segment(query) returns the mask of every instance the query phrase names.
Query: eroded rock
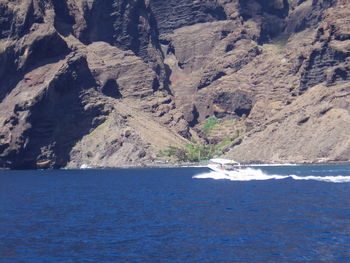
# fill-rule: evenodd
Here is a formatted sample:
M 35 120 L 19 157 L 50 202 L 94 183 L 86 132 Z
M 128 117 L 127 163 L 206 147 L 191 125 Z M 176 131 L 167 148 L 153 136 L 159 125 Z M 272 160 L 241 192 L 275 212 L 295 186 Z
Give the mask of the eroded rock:
M 34 168 L 38 165 L 52 168 L 89 166 L 93 167 L 148 164 L 156 161 L 158 152 L 172 146 L 180 147 L 193 138 L 209 141 L 200 129 L 208 117 L 216 116 L 225 120 L 241 119 L 239 130 L 245 132 L 236 137 L 236 127 L 227 127 L 229 137 L 236 138 L 228 149 L 228 156 L 242 161 L 311 162 L 321 160 L 350 160 L 348 136 L 344 131 L 349 129 L 348 116 L 349 111 L 348 88 L 350 73 L 350 22 L 349 3 L 345 0 L 332 1 L 240 0 L 171 1 L 149 0 L 79 0 L 75 1 L 39 0 L 13 1 L 1 0 L 0 8 L 0 166 L 14 168 Z M 217 136 L 210 139 L 218 143 L 222 138 Z

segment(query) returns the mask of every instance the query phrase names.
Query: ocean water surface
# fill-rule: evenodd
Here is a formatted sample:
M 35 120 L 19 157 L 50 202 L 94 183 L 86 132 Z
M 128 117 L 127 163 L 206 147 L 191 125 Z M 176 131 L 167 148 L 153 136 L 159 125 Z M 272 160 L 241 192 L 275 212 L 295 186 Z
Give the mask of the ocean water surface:
M 350 262 L 350 166 L 269 166 L 247 168 L 229 176 L 213 173 L 206 168 L 113 169 L 109 170 L 8 171 L 0 171 L 0 262 L 201 262 Z

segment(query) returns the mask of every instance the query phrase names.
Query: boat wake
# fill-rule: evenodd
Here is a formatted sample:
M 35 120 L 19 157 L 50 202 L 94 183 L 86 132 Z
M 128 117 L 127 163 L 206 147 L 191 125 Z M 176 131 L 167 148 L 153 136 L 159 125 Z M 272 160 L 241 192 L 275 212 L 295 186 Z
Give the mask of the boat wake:
M 289 176 L 295 180 L 312 180 L 328 182 L 337 183 L 345 183 L 350 182 L 350 176 L 340 176 L 342 175 L 336 176 L 301 176 L 291 175 Z
M 295 180 L 311 180 L 328 182 L 337 183 L 345 183 L 350 182 L 350 176 L 308 176 L 286 175 L 282 175 L 268 174 L 259 169 L 249 168 L 242 169 L 231 171 L 225 173 L 217 172 L 209 172 L 200 174 L 193 176 L 193 178 L 200 179 L 209 179 L 222 180 L 222 179 L 234 181 L 244 181 L 261 180 L 282 179 L 291 178 Z

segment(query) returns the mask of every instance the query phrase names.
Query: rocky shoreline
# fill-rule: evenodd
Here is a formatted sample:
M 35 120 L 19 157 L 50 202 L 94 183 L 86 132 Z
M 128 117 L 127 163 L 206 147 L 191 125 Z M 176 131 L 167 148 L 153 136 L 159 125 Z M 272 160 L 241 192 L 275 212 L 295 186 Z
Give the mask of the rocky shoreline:
M 64 167 L 58 169 L 66 170 L 86 170 L 93 169 L 91 170 L 98 169 L 96 170 L 105 169 L 142 169 L 147 168 L 145 169 L 162 168 L 201 168 L 201 167 L 205 168 L 209 164 L 208 160 L 207 162 L 203 162 L 181 163 L 182 162 L 176 163 L 145 163 L 137 165 L 111 166 L 105 167 L 101 166 L 97 166 L 89 167 L 91 166 L 73 167 L 68 167 L 70 168 Z M 247 163 L 243 163 L 242 166 L 253 167 L 257 167 L 257 168 L 261 167 L 282 166 L 311 166 L 315 165 L 317 166 L 322 165 L 320 166 L 337 165 L 349 165 L 350 167 L 350 162 L 346 161 L 328 161 L 326 162 L 314 162 L 292 163 L 262 163 L 257 162 Z M 13 169 L 7 168 L 0 168 L 0 171 L 12 170 Z M 52 169 L 50 168 L 38 168 L 36 169 Z
M 127 169 L 150 168 L 179 168 L 202 167 L 206 167 L 209 163 L 207 160 L 202 162 L 182 163 L 181 162 L 177 163 L 149 163 L 137 165 L 130 165 L 111 167 L 87 167 L 67 168 L 70 169 L 83 169 L 81 170 L 88 169 Z M 275 166 L 299 166 L 308 165 L 306 166 L 313 165 L 350 165 L 350 162 L 340 161 L 329 161 L 327 162 L 314 162 L 292 163 L 262 163 L 257 162 L 247 163 L 242 163 L 242 166 L 252 167 Z M 62 169 L 67 169 L 66 167 Z

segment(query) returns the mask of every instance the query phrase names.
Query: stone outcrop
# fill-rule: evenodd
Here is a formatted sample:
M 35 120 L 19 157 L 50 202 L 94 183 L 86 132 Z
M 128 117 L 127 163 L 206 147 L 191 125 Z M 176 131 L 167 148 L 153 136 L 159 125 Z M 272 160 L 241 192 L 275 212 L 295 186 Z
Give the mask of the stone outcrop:
M 297 162 L 350 161 L 349 136 L 345 133 L 349 128 L 350 28 L 350 3 L 345 0 L 267 0 L 209 0 L 201 1 L 179 0 L 70 0 L 66 1 L 50 0 L 0 0 L 0 167 L 19 168 L 36 168 L 43 164 L 50 168 L 90 166 L 112 167 L 126 165 L 149 165 L 157 162 L 161 151 L 171 146 L 180 147 L 193 139 L 211 141 L 200 129 L 207 118 L 215 116 L 220 120 L 228 120 L 225 125 L 239 123 L 242 132 L 237 138 L 235 127 L 227 127 L 226 135 L 235 139 L 225 150 L 227 156 L 244 162 Z
M 350 123 L 349 106 L 350 84 L 342 84 L 331 88 L 321 85 L 315 86 L 306 91 L 304 95 L 299 97 L 289 105 L 288 105 L 263 124 L 263 126 L 248 133 L 242 143 L 238 146 L 231 149 L 226 155 L 232 158 L 236 158 L 245 162 L 260 162 L 293 163 L 297 162 L 302 163 L 317 162 L 348 161 L 350 145 L 348 130 Z
M 313 162 L 348 161 L 349 139 L 347 132 L 349 125 L 349 92 L 350 85 L 348 76 L 349 72 L 349 44 L 348 39 L 350 24 L 348 19 L 349 9 L 345 8 L 348 4 L 339 2 L 339 4 L 327 10 L 324 14 L 324 18 L 317 28 L 308 47 L 303 49 L 298 48 L 299 56 L 296 60 L 296 70 L 295 74 L 300 80 L 298 91 L 298 96 L 293 92 L 294 99 L 289 100 L 288 104 L 272 114 L 257 128 L 248 133 L 241 144 L 229 150 L 228 156 L 251 162 Z M 254 107 L 268 109 L 266 103 L 259 106 L 257 102 Z M 294 43 L 292 37 L 286 47 Z M 253 109 L 252 118 L 257 110 Z M 297 36 L 293 36 L 298 40 Z

